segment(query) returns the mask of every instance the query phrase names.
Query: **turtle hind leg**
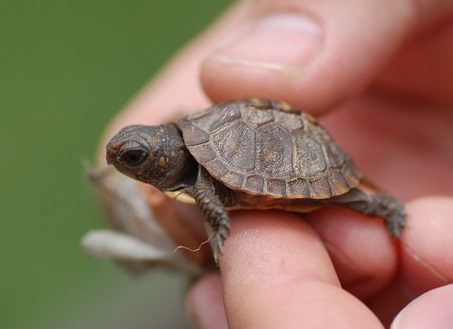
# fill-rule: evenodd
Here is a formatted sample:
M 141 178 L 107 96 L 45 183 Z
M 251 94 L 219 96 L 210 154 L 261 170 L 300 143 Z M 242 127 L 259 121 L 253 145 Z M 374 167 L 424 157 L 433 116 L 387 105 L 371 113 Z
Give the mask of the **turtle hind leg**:
M 206 220 L 214 231 L 214 234 L 212 244 L 214 260 L 218 265 L 218 258 L 222 253 L 223 245 L 229 234 L 230 230 L 230 220 L 228 214 L 219 198 L 216 194 L 214 185 L 211 179 L 205 173 L 200 170 L 196 184 L 194 186 L 194 197 Z
M 401 237 L 402 231 L 405 225 L 406 219 L 406 214 L 404 206 L 400 203 L 394 198 L 386 194 L 381 193 L 371 196 L 373 205 L 375 203 L 375 209 L 372 209 L 372 216 L 377 216 L 382 217 L 385 221 L 387 228 L 391 235 L 397 237 L 397 238 Z
M 370 195 L 357 188 L 354 188 L 349 192 L 335 199 L 334 203 L 354 210 L 368 216 L 375 216 L 383 218 L 390 234 L 395 237 L 399 238 L 405 225 L 406 219 L 406 213 L 403 205 L 394 198 L 387 194 L 379 193 Z

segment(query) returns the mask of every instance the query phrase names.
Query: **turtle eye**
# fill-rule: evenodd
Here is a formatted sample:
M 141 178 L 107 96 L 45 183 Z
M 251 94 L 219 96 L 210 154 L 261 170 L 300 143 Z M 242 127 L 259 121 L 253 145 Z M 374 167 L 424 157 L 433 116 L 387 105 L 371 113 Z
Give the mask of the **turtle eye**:
M 129 167 L 135 167 L 139 165 L 144 162 L 147 156 L 147 152 L 142 149 L 128 149 L 121 152 L 120 153 L 118 157 L 120 162 L 124 164 Z

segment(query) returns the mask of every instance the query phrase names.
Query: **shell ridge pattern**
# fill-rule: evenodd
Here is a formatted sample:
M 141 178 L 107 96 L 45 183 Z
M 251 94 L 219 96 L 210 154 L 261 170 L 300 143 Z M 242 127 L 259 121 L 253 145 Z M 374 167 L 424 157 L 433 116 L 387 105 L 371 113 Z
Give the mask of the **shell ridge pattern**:
M 210 135 L 210 142 L 214 145 L 219 158 L 230 164 L 235 171 L 243 173 L 251 171 L 255 169 L 255 141 L 256 137 L 253 129 L 243 122 L 233 122 L 233 123 L 224 127 L 211 134 Z
M 180 125 L 187 147 L 196 160 L 217 180 L 234 190 L 239 190 L 251 194 L 266 195 L 272 198 L 300 198 L 323 199 L 346 193 L 349 189 L 357 185 L 360 175 L 348 155 L 336 145 L 328 133 L 308 114 L 291 110 L 288 106 L 275 102 L 256 101 L 259 106 L 251 101 L 218 104 L 196 115 L 187 117 L 184 124 Z

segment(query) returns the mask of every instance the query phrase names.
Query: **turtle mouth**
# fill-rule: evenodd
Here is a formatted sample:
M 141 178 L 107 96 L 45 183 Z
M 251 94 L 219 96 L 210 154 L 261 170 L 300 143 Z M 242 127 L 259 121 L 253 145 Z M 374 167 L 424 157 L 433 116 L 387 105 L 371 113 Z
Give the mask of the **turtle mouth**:
M 107 154 L 106 161 L 108 165 L 112 165 L 112 160 L 114 159 Z

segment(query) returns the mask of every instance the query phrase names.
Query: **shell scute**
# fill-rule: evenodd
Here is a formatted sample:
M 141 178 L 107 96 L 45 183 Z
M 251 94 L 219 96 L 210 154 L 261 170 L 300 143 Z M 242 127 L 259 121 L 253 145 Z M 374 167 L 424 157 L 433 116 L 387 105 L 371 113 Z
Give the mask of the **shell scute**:
M 237 122 L 233 124 L 217 131 L 211 135 L 211 144 L 217 151 L 218 156 L 234 168 L 241 168 L 246 171 L 253 170 L 255 166 L 255 160 L 256 156 L 255 151 L 255 134 L 253 129 L 243 122 Z
M 184 131 L 184 136 L 185 140 L 184 140 L 187 146 L 192 146 L 197 145 L 208 142 L 209 140 L 209 134 L 205 131 L 187 121 L 184 120 L 179 124 L 181 129 Z
M 293 179 L 288 181 L 288 189 L 291 195 L 300 195 L 301 198 L 306 198 L 310 197 L 310 192 L 309 185 L 306 180 L 307 179 L 301 178 L 295 178 Z
M 295 155 L 294 168 L 296 173 L 302 177 L 308 177 L 315 174 L 325 171 L 327 167 L 327 165 L 322 146 L 314 137 L 308 134 L 304 133 L 299 133 L 294 135 L 296 147 L 295 148 Z
M 209 131 L 213 132 L 220 128 L 224 127 L 225 125 L 238 119 L 241 118 L 241 112 L 239 106 L 236 104 L 232 103 L 228 105 L 223 107 L 219 107 L 219 113 L 217 118 L 210 124 Z
M 326 199 L 331 197 L 332 195 L 327 177 L 326 176 L 322 176 L 318 178 L 311 181 L 310 182 L 310 197 L 316 199 Z
M 292 166 L 293 158 L 292 154 L 293 146 L 291 135 L 288 131 L 277 125 L 273 124 L 268 124 L 257 129 L 256 136 L 256 167 L 257 171 L 263 173 L 268 177 L 278 177 L 285 178 L 292 170 Z
M 282 179 L 269 179 L 266 181 L 267 187 L 267 191 L 271 194 L 278 197 L 284 197 L 286 194 L 286 181 Z
M 197 159 L 199 162 L 203 164 L 212 160 L 216 158 L 217 156 L 215 152 L 212 148 L 210 144 L 206 143 L 204 144 L 195 146 L 194 148 L 195 152 L 199 155 Z
M 247 177 L 245 183 L 244 188 L 252 192 L 257 193 L 263 193 L 264 189 L 264 178 L 260 175 L 254 174 Z

